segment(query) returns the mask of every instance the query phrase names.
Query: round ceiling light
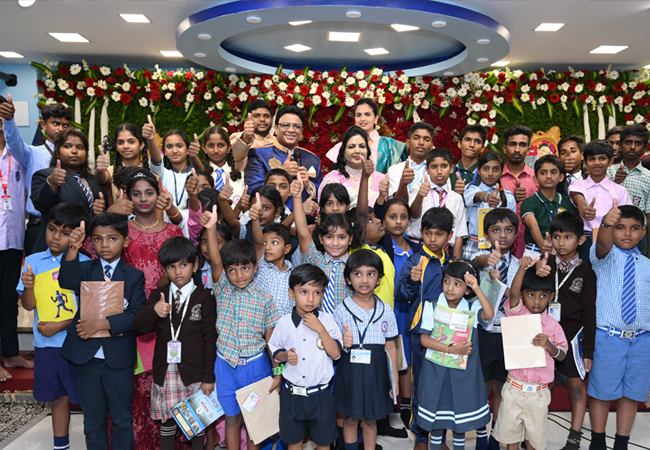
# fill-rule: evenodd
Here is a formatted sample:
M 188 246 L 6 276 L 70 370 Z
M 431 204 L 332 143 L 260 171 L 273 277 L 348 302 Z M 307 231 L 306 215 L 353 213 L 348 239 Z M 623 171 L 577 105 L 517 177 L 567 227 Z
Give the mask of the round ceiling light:
M 485 45 L 490 44 L 490 39 L 478 39 L 477 42 L 477 44 L 481 45 Z
M 434 28 L 443 28 L 447 26 L 447 22 L 443 20 L 437 20 L 433 22 L 432 22 L 431 26 Z
M 485 57 L 481 57 L 477 59 L 477 62 L 481 63 L 485 63 L 489 61 L 489 58 Z
M 37 0 L 18 0 L 18 5 L 24 8 L 26 8 L 31 7 L 36 1 Z
M 261 23 L 262 19 L 260 17 L 254 16 L 250 16 L 246 19 L 248 23 L 255 24 Z
M 226 67 L 224 70 L 227 72 L 236 72 L 236 69 L 231 67 Z
M 207 56 L 206 53 L 202 52 L 198 52 L 194 53 L 194 56 L 198 58 L 205 58 Z
M 357 19 L 361 17 L 362 16 L 361 12 L 357 11 L 350 11 L 346 13 L 346 17 L 350 19 Z
M 197 37 L 202 40 L 211 40 L 212 38 L 212 36 L 210 34 L 206 33 L 199 33 Z
M 444 74 L 442 75 L 447 76 L 453 76 L 454 74 L 454 72 L 444 72 Z

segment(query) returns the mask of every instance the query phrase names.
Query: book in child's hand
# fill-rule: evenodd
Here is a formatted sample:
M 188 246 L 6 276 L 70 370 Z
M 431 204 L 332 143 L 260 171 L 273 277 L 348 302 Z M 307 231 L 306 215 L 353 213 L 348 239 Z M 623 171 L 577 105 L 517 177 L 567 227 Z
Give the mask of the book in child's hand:
M 436 305 L 434 313 L 434 326 L 430 337 L 446 345 L 464 342 L 471 342 L 475 316 L 475 312 L 458 310 L 438 305 Z M 435 363 L 446 367 L 464 370 L 467 368 L 468 355 L 462 355 L 450 354 L 437 351 L 428 348 L 425 355 L 427 359 Z
M 41 273 L 35 276 L 34 287 L 34 292 L 39 320 L 42 322 L 60 322 L 73 319 L 77 310 L 73 291 L 60 288 L 58 281 L 59 267 L 51 270 Z
M 124 290 L 124 281 L 111 281 L 93 282 L 85 281 L 81 282 L 80 293 L 80 319 L 104 319 L 110 316 L 122 313 L 125 307 Z M 97 338 L 110 337 L 110 332 L 107 330 L 101 330 L 92 335 L 91 338 Z
M 480 283 L 480 289 L 485 295 L 492 306 L 495 312 L 499 310 L 501 306 L 501 300 L 505 301 L 503 297 L 507 288 L 507 286 L 499 280 L 492 278 L 490 271 L 485 271 Z M 488 323 L 486 331 L 490 331 L 493 329 L 496 313 L 495 313 Z
M 546 358 L 544 348 L 532 344 L 535 337 L 542 332 L 541 318 L 539 314 L 524 315 L 505 317 L 501 319 L 501 326 L 503 342 L 505 365 L 506 370 L 546 367 Z
M 584 362 L 583 352 L 584 332 L 584 327 L 581 328 L 571 341 L 571 347 L 573 351 L 573 355 L 575 364 L 581 378 L 583 381 L 586 375 L 586 370 Z
M 478 243 L 479 241 L 478 248 L 481 249 L 490 249 L 490 243 L 488 239 L 484 230 L 483 225 L 484 219 L 486 215 L 492 208 L 480 208 L 478 211 Z
M 208 397 L 200 390 L 170 410 L 172 416 L 178 424 L 186 437 L 190 440 L 213 423 L 224 414 L 223 409 L 219 403 L 217 397 L 217 393 L 215 389 Z

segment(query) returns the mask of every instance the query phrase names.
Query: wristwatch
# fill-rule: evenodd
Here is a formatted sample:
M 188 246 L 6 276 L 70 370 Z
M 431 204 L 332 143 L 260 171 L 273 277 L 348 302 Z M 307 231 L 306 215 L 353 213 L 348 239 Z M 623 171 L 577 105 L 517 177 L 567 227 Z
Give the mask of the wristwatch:
M 274 368 L 273 369 L 273 375 L 275 376 L 282 375 L 282 373 L 284 369 L 284 365 L 280 365 Z

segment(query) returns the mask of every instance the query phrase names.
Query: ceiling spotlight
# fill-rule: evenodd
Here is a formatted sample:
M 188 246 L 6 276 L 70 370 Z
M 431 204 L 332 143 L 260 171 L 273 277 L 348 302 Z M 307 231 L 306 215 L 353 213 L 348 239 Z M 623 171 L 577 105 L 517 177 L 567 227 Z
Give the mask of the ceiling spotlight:
M 602 45 L 591 51 L 588 53 L 597 54 L 616 54 L 628 48 L 630 46 L 622 45 L 624 46 L 608 45 Z
M 198 58 L 205 58 L 207 56 L 206 53 L 200 52 L 196 52 L 198 53 L 194 53 L 194 56 Z
M 350 11 L 346 13 L 346 17 L 350 19 L 357 19 L 361 17 L 362 16 L 361 12 L 357 11 Z
M 300 44 L 292 44 L 294 45 L 285 46 L 284 48 L 291 51 L 299 53 L 302 52 L 307 51 L 312 49 L 313 48 Z
M 395 31 L 400 32 L 414 31 L 419 29 L 419 27 L 407 25 L 399 24 L 391 24 L 391 26 Z
M 432 22 L 431 26 L 434 28 L 443 28 L 447 26 L 447 22 L 443 20 L 439 20 Z
M 262 19 L 260 17 L 254 16 L 250 16 L 246 18 L 246 20 L 248 23 L 255 24 L 261 23 Z
M 89 41 L 78 33 L 49 33 L 49 35 L 61 42 L 74 43 L 88 43 Z
M 485 38 L 483 39 L 479 39 L 477 40 L 477 44 L 481 45 L 485 45 L 490 44 L 490 39 Z
M 481 63 L 485 63 L 489 61 L 489 58 L 485 57 L 481 57 L 477 59 L 477 62 Z
M 650 64 L 649 64 L 645 66 L 643 66 L 643 69 L 650 69 Z
M 196 37 L 201 40 L 211 40 L 212 38 L 212 36 L 210 34 L 206 33 L 201 33 Z
M 183 57 L 183 54 L 179 51 L 169 51 L 161 50 L 160 52 L 163 56 L 168 57 Z
M 360 32 L 344 32 L 328 31 L 328 41 L 335 42 L 357 42 L 360 40 L 361 34 Z
M 561 29 L 566 24 L 562 23 L 542 23 L 533 31 L 542 32 L 555 32 Z
M 141 14 L 119 14 L 122 18 L 124 20 L 128 23 L 150 23 L 150 21 L 145 15 Z
M 26 8 L 30 7 L 35 4 L 36 0 L 18 0 L 18 3 L 20 7 Z
M 226 67 L 224 70 L 227 72 L 236 72 L 236 69 L 231 67 Z
M 502 61 L 498 61 L 490 65 L 493 67 L 505 67 L 510 64 L 511 61 L 501 60 Z
M 371 49 L 366 49 L 364 50 L 367 54 L 372 55 L 382 55 L 390 53 L 384 48 L 373 48 Z
M 16 52 L 11 51 L 7 51 L 5 52 L 0 52 L 0 56 L 4 57 L 5 58 L 23 58 L 24 56 Z
M 454 72 L 448 71 L 449 72 L 444 72 L 443 75 L 446 76 L 453 76 L 454 74 Z
M 303 21 L 293 21 L 288 23 L 293 26 L 298 26 L 308 24 L 313 22 L 310 20 L 305 20 Z

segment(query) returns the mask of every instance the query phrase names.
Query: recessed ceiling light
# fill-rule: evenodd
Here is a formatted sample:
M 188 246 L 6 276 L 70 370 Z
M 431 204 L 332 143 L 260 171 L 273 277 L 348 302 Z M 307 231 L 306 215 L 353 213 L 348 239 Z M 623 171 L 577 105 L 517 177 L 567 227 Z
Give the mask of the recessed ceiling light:
M 511 61 L 501 60 L 502 61 L 498 61 L 492 64 L 491 65 L 491 66 L 496 67 L 505 67 L 510 64 Z
M 305 20 L 303 21 L 293 21 L 288 23 L 293 26 L 298 26 L 311 23 L 313 22 L 310 20 Z
M 24 56 L 18 53 L 11 51 L 7 51 L 9 52 L 0 52 L 0 56 L 4 57 L 5 58 L 23 58 Z
M 205 58 L 207 56 L 206 53 L 200 52 L 196 52 L 198 53 L 194 53 L 194 56 L 198 58 Z
M 328 31 L 328 40 L 332 42 L 357 42 L 360 40 L 361 34 L 360 32 L 344 32 Z
M 284 48 L 291 51 L 299 53 L 302 52 L 307 51 L 312 49 L 313 48 L 300 44 L 292 44 L 294 45 L 285 46 Z
M 259 17 L 255 16 L 250 16 L 246 18 L 247 22 L 253 24 L 257 24 L 261 22 L 263 20 Z
M 446 76 L 453 76 L 454 74 L 454 72 L 444 72 L 443 75 Z
M 206 33 L 199 33 L 197 37 L 202 40 L 211 40 L 212 38 L 212 36 L 210 34 Z
M 224 70 L 227 72 L 236 72 L 236 69 L 231 67 L 226 67 Z
M 489 58 L 485 57 L 481 57 L 477 59 L 477 62 L 481 63 L 485 63 L 489 61 Z
M 650 63 L 649 65 L 643 66 L 643 69 L 650 69 Z
M 544 32 L 555 32 L 561 29 L 566 24 L 562 23 L 542 23 L 533 31 Z
M 183 55 L 181 52 L 177 51 L 169 51 L 161 50 L 160 52 L 163 56 L 168 57 L 183 57 Z
M 481 45 L 485 45 L 490 44 L 490 39 L 483 38 L 485 39 L 479 39 L 477 40 L 477 44 Z
M 18 3 L 20 7 L 26 8 L 32 6 L 35 2 L 37 0 L 18 0 Z
M 407 25 L 399 24 L 391 24 L 391 26 L 395 31 L 399 32 L 414 31 L 419 29 L 419 27 Z
M 150 23 L 150 21 L 145 15 L 141 14 L 119 14 L 126 22 L 131 23 Z
M 446 21 L 442 20 L 438 20 L 433 22 L 432 22 L 431 26 L 435 28 L 443 28 L 447 26 L 447 25 Z
M 361 12 L 357 11 L 350 11 L 346 13 L 346 17 L 350 19 L 357 19 L 361 17 L 362 16 Z
M 629 46 L 602 45 L 591 51 L 588 53 L 597 54 L 616 54 L 628 48 Z
M 78 33 L 49 33 L 49 35 L 61 42 L 86 43 L 90 42 Z
M 374 48 L 370 49 L 365 49 L 364 51 L 370 55 L 381 55 L 390 53 L 384 48 L 383 48 Z

